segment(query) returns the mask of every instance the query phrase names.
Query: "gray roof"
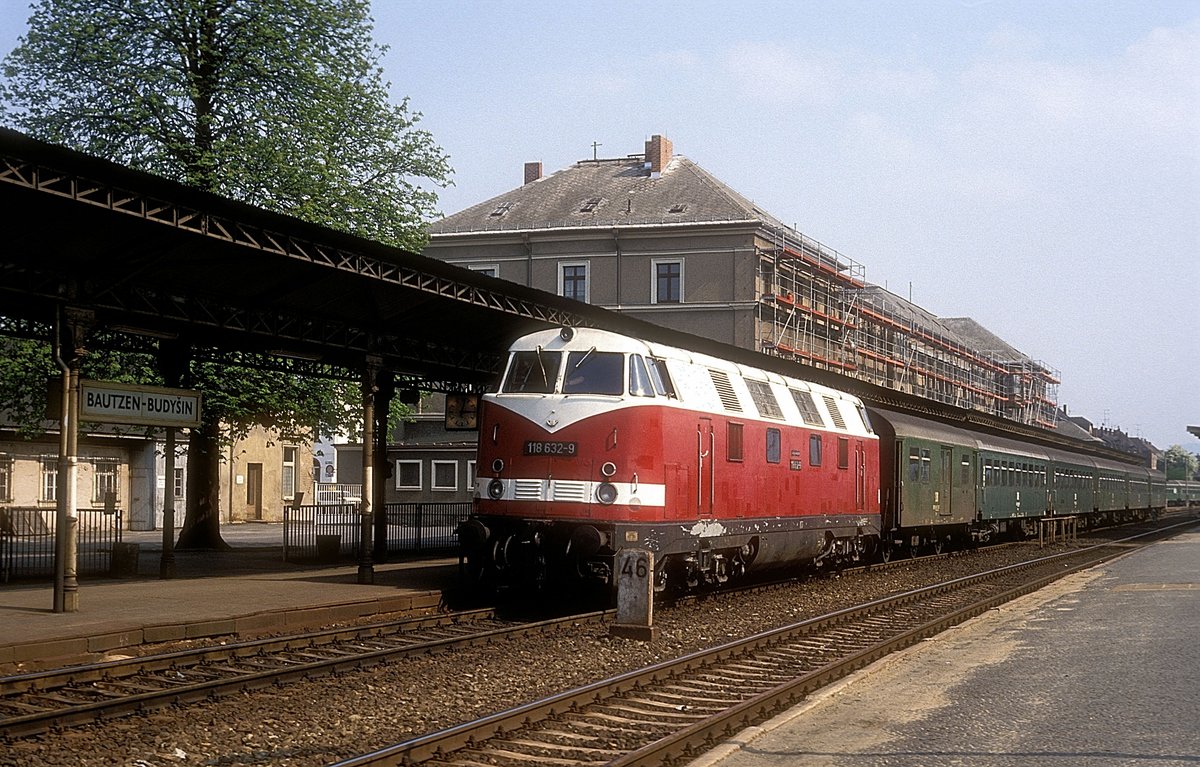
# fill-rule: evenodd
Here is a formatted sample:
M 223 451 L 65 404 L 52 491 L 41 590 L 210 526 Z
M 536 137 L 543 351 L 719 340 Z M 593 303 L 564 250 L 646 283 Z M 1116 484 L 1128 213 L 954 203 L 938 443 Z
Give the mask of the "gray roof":
M 763 223 L 775 227 L 785 226 L 682 155 L 674 155 L 661 173 L 653 176 L 641 154 L 618 159 L 585 160 L 437 221 L 430 226 L 431 235 L 566 228 L 733 222 Z
M 961 337 L 967 340 L 972 348 L 985 352 L 998 361 L 1036 364 L 1031 358 L 1014 348 L 974 320 L 968 317 L 960 318 L 942 318 L 941 322 Z

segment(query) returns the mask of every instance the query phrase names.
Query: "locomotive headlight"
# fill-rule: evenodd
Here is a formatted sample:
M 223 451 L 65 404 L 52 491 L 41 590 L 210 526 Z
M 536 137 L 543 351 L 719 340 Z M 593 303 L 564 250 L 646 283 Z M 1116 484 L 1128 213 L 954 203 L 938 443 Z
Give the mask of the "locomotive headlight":
M 605 462 L 600 469 L 601 474 L 606 478 L 611 478 L 617 473 L 617 466 L 612 462 Z
M 616 488 L 612 483 L 605 482 L 598 485 L 596 491 L 596 497 L 599 502 L 605 505 L 611 505 L 616 501 L 618 493 Z
M 504 468 L 504 462 L 501 458 L 496 458 L 492 463 L 492 468 L 493 472 L 498 473 L 502 472 Z
M 493 478 L 488 485 L 487 492 L 489 497 L 494 500 L 500 500 L 504 493 L 504 484 L 499 478 Z

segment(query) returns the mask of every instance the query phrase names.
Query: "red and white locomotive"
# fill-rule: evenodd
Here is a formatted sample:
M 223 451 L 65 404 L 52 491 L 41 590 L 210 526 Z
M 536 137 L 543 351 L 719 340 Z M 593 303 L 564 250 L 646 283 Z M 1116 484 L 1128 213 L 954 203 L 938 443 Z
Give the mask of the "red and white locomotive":
M 567 328 L 533 333 L 514 342 L 498 392 L 484 396 L 479 411 L 479 446 L 475 514 L 458 531 L 474 574 L 498 584 L 554 583 L 566 578 L 611 582 L 614 556 L 620 547 L 644 548 L 655 553 L 656 587 L 723 582 L 754 568 L 858 558 L 877 549 L 880 531 L 878 444 L 860 400 L 837 390 L 711 357 L 599 330 Z

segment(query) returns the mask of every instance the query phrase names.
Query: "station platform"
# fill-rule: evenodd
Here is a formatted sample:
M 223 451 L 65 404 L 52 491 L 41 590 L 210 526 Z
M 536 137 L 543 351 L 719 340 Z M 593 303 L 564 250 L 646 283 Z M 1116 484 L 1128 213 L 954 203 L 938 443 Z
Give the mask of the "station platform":
M 160 580 L 161 532 L 123 533 L 123 542 L 139 542 L 140 554 L 136 576 L 118 579 L 94 577 L 79 579 L 79 610 L 68 613 L 53 613 L 54 583 L 0 584 L 0 675 L 43 667 L 61 659 L 98 659 L 144 643 L 168 642 L 221 635 L 256 636 L 282 630 L 324 625 L 371 615 L 438 608 L 444 593 L 459 581 L 458 557 L 412 560 L 375 565 L 373 584 L 357 584 L 358 564 L 348 561 L 330 565 L 304 565 L 282 561 L 282 524 L 223 525 L 222 534 L 231 551 L 175 552 L 175 578 Z
M 808 767 L 947 767 L 960 764 L 993 767 L 1111 767 L 1141 764 L 1169 767 L 1200 764 L 1200 533 L 1194 530 L 1087 571 L 1071 575 L 1045 589 L 1012 602 L 858 672 L 763 725 L 749 728 L 694 763 L 690 767 L 779 767 L 802 764 Z

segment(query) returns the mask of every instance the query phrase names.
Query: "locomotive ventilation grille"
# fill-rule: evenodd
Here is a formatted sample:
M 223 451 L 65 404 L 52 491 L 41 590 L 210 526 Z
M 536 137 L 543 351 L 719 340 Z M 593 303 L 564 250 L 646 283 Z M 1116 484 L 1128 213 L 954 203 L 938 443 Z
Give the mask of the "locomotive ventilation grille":
M 588 482 L 584 481 L 523 479 L 518 479 L 513 482 L 513 496 L 514 500 L 533 501 L 548 500 L 562 502 L 588 502 L 590 498 L 590 487 Z

